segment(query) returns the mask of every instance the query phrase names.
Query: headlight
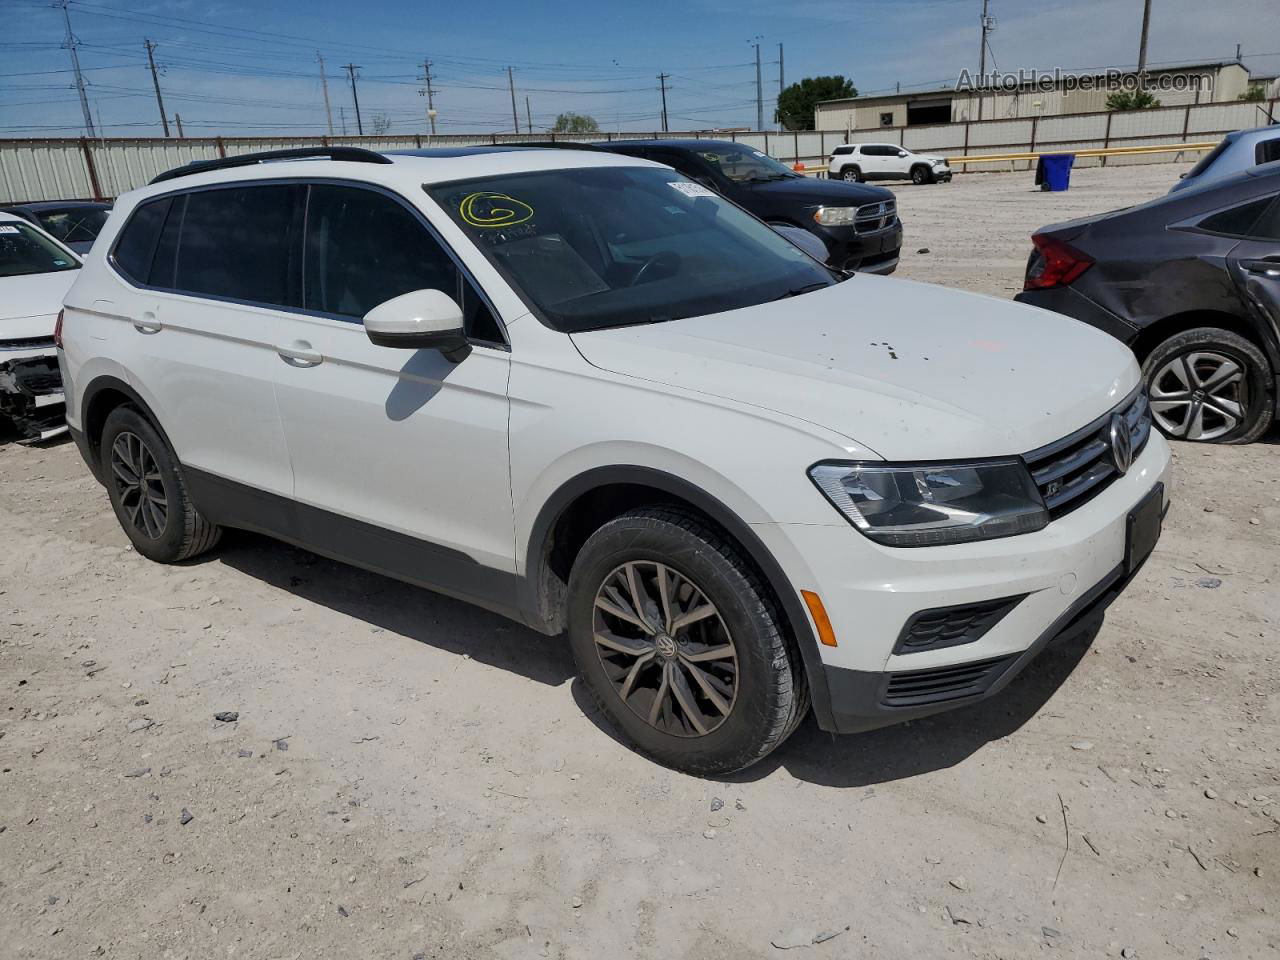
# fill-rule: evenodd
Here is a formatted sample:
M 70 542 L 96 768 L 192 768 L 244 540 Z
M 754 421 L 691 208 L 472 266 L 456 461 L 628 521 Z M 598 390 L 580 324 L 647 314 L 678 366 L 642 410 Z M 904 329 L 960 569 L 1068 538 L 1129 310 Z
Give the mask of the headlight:
M 830 226 L 846 226 L 853 225 L 856 220 L 857 207 L 819 207 L 814 214 L 814 220 L 821 225 Z
M 1025 465 L 1017 458 L 979 463 L 933 464 L 895 466 L 853 463 L 820 463 L 811 468 L 808 474 L 825 496 L 866 536 L 881 543 L 898 547 L 932 546 L 998 538 L 1037 531 L 1050 522 L 1044 503 Z

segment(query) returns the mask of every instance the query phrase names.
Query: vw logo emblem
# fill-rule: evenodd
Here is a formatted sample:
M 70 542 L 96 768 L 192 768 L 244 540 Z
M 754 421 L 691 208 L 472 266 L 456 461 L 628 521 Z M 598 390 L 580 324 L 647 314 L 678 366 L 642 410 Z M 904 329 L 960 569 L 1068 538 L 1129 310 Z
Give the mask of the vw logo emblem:
M 1121 414 L 1117 413 L 1112 415 L 1109 428 L 1109 442 L 1112 462 L 1119 475 L 1125 475 L 1132 464 L 1133 451 L 1132 446 L 1132 440 L 1127 423 Z

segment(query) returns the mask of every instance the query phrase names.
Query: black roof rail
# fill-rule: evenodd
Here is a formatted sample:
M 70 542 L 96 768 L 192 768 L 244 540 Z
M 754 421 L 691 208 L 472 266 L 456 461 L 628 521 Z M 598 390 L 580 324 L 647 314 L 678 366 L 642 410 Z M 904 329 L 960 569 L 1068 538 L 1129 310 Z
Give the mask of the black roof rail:
M 149 182 L 154 184 L 189 175 L 215 170 L 255 165 L 260 163 L 298 159 L 319 158 L 341 161 L 387 164 L 394 162 L 382 154 L 359 147 L 336 146 L 332 147 L 318 147 L 298 148 L 252 153 L 211 160 L 194 161 L 184 166 L 165 171 Z
M 498 145 L 509 147 L 521 147 L 539 149 L 562 149 L 607 152 L 601 147 L 589 142 L 563 141 L 553 141 L 535 141 L 511 142 Z

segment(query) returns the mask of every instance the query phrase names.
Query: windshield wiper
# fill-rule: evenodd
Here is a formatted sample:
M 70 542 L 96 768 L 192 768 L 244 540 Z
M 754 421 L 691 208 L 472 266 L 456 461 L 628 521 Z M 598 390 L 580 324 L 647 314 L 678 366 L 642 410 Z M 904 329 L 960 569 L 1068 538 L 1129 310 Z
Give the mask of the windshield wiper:
M 825 282 L 817 282 L 789 290 L 778 296 L 773 298 L 773 302 L 780 300 L 805 294 L 832 285 Z

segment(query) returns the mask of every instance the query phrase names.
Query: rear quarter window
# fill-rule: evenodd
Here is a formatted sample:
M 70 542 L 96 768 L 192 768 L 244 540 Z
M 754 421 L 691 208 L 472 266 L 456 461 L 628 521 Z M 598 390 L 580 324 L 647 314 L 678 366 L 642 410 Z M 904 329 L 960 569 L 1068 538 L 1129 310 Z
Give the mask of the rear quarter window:
M 158 239 L 171 203 L 171 198 L 166 197 L 142 203 L 134 210 L 119 236 L 112 257 L 117 268 L 129 279 L 138 284 L 148 284 Z
M 1198 225 L 1203 231 L 1235 237 L 1246 237 L 1253 236 L 1255 227 L 1272 204 L 1273 197 L 1265 197 L 1250 201 L 1211 215 L 1200 221 Z

